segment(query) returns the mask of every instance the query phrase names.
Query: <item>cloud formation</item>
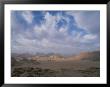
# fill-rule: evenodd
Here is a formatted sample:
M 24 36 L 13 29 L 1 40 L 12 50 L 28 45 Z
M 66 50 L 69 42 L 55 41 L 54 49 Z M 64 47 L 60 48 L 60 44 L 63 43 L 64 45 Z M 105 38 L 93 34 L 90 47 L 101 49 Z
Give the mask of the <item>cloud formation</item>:
M 31 12 L 31 11 L 23 11 L 21 14 L 21 15 L 26 22 L 30 24 L 30 22 L 31 24 L 33 20 L 33 16 Z
M 85 51 L 90 51 L 99 50 L 100 46 L 100 12 L 98 11 L 12 11 L 11 16 L 11 31 L 12 29 L 11 36 L 11 45 L 12 53 L 33 53 L 33 54 L 38 52 L 49 53 L 71 54 L 74 54 L 79 53 Z

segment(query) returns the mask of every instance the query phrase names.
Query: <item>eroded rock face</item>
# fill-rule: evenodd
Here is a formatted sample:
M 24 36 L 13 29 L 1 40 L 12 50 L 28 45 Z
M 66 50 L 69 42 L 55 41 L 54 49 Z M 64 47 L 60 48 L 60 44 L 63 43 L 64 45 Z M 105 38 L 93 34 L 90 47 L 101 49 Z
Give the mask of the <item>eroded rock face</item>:
M 79 54 L 80 58 L 82 58 L 84 60 L 91 60 L 95 61 L 95 60 L 99 61 L 100 59 L 100 52 L 98 51 L 94 52 L 81 53 L 80 56 Z
M 94 51 L 96 52 L 85 52 L 81 53 L 78 55 L 68 58 L 68 59 L 73 60 L 86 60 L 99 61 L 100 59 L 100 52 L 98 51 Z

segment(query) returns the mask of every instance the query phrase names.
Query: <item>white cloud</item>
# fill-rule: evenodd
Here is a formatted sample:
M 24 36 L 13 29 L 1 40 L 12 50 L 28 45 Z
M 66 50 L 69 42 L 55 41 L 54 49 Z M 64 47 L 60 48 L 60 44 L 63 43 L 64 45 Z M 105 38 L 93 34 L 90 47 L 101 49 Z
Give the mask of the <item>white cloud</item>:
M 100 29 L 100 12 L 98 11 L 73 11 L 75 12 L 69 11 L 71 12 L 65 12 L 68 14 L 73 16 L 76 22 L 76 25 L 80 28 L 85 30 L 90 33 L 90 32 L 95 33 L 99 32 L 100 31 L 99 27 Z
M 97 36 L 96 35 L 88 34 L 82 37 L 87 40 L 93 40 L 97 38 Z
M 60 27 L 59 32 L 64 33 L 68 32 L 67 31 L 67 29 L 61 28 Z
M 95 42 L 98 38 L 98 35 L 91 33 L 92 30 L 90 29 L 93 29 L 92 25 L 93 24 L 94 28 L 97 24 L 91 22 L 94 22 L 91 20 L 95 18 L 90 18 L 91 19 L 87 21 L 88 17 L 89 19 L 88 15 L 87 17 L 78 12 L 79 13 L 67 13 L 75 17 L 75 21 L 77 22 L 77 26 L 84 29 L 89 33 L 83 35 L 79 32 L 75 31 L 72 31 L 72 35 L 68 34 L 68 24 L 58 29 L 56 29 L 56 25 L 61 19 L 65 19 L 69 24 L 69 19 L 68 17 L 64 17 L 62 14 L 52 15 L 48 12 L 45 12 L 44 15 L 44 20 L 41 25 L 36 24 L 29 28 L 30 29 L 25 29 L 25 31 L 24 33 L 23 29 L 19 29 L 23 31 L 19 33 L 16 32 L 12 38 L 13 38 L 12 41 L 13 46 L 12 47 L 13 52 L 29 52 L 33 53 L 40 52 L 51 52 L 67 54 L 72 53 L 77 53 L 82 51 L 93 50 L 96 48 L 96 44 L 99 45 Z M 33 16 L 31 12 L 32 11 L 24 11 L 23 13 L 22 11 L 22 16 L 27 23 L 31 24 L 34 19 L 33 20 Z M 16 25 L 15 28 L 16 29 L 18 29 Z M 91 42 L 94 42 L 94 43 L 91 44 Z M 88 23 L 93 23 L 91 24 Z M 92 17 L 92 15 L 90 16 Z M 18 22 L 17 24 L 19 24 Z
M 32 13 L 30 12 L 32 11 L 23 11 L 22 14 L 21 14 L 25 21 L 30 24 L 31 22 L 32 24 L 33 18 L 34 18 Z
M 87 43 L 92 45 L 90 46 L 94 46 L 93 42 L 94 43 L 96 44 L 99 43 L 98 40 L 98 36 L 96 35 L 91 34 L 87 34 L 82 37 L 81 38 L 80 43 L 88 44 Z

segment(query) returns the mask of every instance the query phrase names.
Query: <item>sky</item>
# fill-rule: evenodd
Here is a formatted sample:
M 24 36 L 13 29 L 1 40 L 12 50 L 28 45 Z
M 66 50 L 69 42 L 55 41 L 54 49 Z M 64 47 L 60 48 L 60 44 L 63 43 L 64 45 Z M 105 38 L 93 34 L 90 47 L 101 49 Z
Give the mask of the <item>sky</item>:
M 100 50 L 100 11 L 88 11 L 84 10 L 80 11 L 75 10 L 71 11 L 32 11 L 26 10 L 22 11 L 18 11 L 14 10 L 16 11 L 11 11 L 11 52 L 14 53 L 20 53 L 18 54 L 27 53 L 33 54 L 40 53 L 54 53 L 70 55 L 71 54 L 77 54 L 81 52 L 86 52 L 91 51 Z

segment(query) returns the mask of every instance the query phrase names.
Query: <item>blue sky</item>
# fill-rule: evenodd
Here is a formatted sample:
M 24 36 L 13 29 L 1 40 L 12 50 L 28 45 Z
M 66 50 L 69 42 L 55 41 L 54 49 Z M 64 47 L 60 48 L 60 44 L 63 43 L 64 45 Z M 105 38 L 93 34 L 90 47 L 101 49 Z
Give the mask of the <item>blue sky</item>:
M 100 48 L 100 11 L 30 11 L 26 10 L 28 11 L 12 11 L 11 14 L 11 47 L 12 53 L 33 53 L 33 54 L 38 52 L 49 53 L 71 54 L 77 54 L 81 52 L 88 51 L 92 51 L 99 50 Z

